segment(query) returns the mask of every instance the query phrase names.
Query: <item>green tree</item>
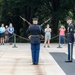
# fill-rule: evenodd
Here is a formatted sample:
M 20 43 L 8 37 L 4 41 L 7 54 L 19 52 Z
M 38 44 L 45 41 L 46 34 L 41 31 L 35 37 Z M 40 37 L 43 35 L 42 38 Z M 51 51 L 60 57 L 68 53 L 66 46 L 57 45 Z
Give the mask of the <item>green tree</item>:
M 53 34 L 57 34 L 59 25 L 59 22 L 65 24 L 67 23 L 65 21 L 67 17 L 73 17 L 71 18 L 75 19 L 75 13 L 74 15 L 75 11 L 75 0 L 0 0 L 0 22 L 4 22 L 5 24 L 9 24 L 9 22 L 12 22 L 15 28 L 17 34 L 18 33 L 19 35 L 20 29 L 21 28 L 23 28 L 23 36 L 26 37 L 26 31 L 29 25 L 25 22 L 21 20 L 22 19 L 18 16 L 21 16 L 25 18 L 30 22 L 32 23 L 32 18 L 34 17 L 38 17 L 39 19 L 39 24 L 40 24 L 49 18 L 51 18 L 51 19 L 48 23 L 51 25 Z M 45 27 L 44 25 L 43 27 Z

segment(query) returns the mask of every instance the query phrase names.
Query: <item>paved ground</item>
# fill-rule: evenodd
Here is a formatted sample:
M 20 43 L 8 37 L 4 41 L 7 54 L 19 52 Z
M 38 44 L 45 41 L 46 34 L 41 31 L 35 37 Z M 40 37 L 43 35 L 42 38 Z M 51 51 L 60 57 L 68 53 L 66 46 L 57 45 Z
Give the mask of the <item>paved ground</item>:
M 30 44 L 26 43 L 28 44 L 24 43 L 19 43 L 15 45 L 19 48 L 13 48 L 13 45 L 9 45 L 8 43 L 4 45 L 2 45 L 4 46 L 0 45 L 0 75 L 75 75 L 75 51 L 74 49 L 73 56 L 73 62 L 71 63 L 66 63 L 63 61 L 67 60 L 67 44 L 63 45 L 63 48 L 57 48 L 58 46 L 58 44 L 52 44 L 51 43 L 50 48 L 46 48 L 48 47 L 44 48 L 42 43 L 41 45 L 40 58 L 39 65 L 32 65 L 31 57 Z M 75 50 L 75 47 L 74 48 Z

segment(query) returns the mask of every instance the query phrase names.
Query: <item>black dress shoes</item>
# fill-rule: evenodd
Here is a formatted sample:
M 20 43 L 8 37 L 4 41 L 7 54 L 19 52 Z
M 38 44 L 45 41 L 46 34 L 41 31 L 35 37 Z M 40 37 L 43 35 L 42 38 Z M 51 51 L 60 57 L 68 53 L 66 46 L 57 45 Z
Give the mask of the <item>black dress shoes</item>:
M 64 62 L 68 63 L 73 61 L 68 61 L 70 60 Z
M 33 63 L 33 65 L 38 65 L 38 63 Z

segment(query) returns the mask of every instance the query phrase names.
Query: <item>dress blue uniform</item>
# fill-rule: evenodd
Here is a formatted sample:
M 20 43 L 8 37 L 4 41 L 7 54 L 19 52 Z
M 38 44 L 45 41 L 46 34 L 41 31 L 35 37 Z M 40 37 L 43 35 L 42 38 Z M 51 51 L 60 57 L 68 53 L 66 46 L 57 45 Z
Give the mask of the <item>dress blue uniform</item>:
M 72 62 L 73 50 L 74 37 L 74 27 L 72 23 L 71 22 L 68 26 L 68 61 Z
M 44 31 L 43 30 L 39 25 L 35 24 L 34 24 L 30 26 L 29 27 L 26 33 L 31 35 L 30 41 L 31 45 L 32 58 L 33 65 L 34 64 L 38 64 L 39 60 L 39 56 L 40 48 L 40 35 L 39 37 L 40 34 L 44 35 Z

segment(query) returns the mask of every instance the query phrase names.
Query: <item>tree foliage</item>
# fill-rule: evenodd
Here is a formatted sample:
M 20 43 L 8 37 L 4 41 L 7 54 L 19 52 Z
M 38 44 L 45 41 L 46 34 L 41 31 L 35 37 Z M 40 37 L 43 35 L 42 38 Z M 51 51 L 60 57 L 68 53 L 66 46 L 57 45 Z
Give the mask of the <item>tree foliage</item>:
M 27 35 L 26 34 L 26 31 L 29 25 L 25 22 L 21 20 L 19 16 L 21 16 L 25 18 L 30 22 L 32 23 L 32 18 L 34 17 L 38 17 L 39 19 L 39 24 L 43 23 L 43 22 L 49 18 L 51 18 L 51 20 L 47 23 L 49 23 L 52 29 L 53 34 L 57 34 L 59 25 L 60 23 L 65 24 L 67 23 L 65 21 L 67 17 L 73 17 L 71 18 L 75 19 L 75 13 L 74 15 L 75 11 L 75 0 L 0 0 L 0 23 L 4 22 L 6 24 L 10 24 L 8 23 L 12 22 L 15 28 L 16 33 L 20 34 L 20 29 L 23 28 L 23 36 Z M 43 28 L 47 27 L 46 26 L 46 24 L 44 24 Z

